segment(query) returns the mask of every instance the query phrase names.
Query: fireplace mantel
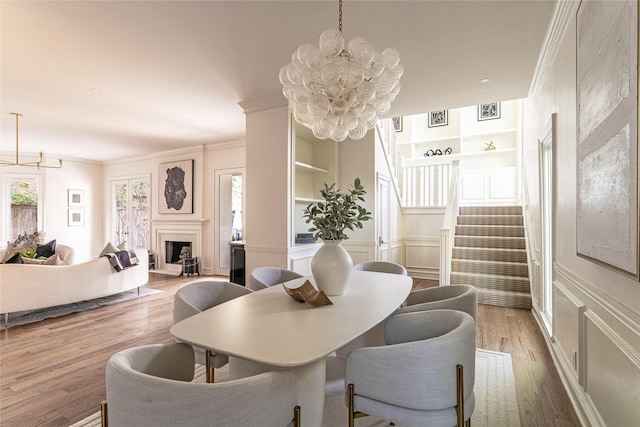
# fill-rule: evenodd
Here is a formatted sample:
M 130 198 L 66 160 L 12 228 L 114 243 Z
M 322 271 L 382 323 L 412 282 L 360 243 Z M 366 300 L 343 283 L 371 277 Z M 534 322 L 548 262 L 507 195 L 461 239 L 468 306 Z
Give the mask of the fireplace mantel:
M 178 275 L 182 272 L 180 265 L 166 263 L 166 241 L 177 241 L 192 242 L 192 257 L 201 257 L 203 226 L 207 219 L 199 219 L 191 220 L 187 219 L 175 220 L 153 220 L 151 223 L 151 229 L 155 247 L 157 268 L 158 272 Z

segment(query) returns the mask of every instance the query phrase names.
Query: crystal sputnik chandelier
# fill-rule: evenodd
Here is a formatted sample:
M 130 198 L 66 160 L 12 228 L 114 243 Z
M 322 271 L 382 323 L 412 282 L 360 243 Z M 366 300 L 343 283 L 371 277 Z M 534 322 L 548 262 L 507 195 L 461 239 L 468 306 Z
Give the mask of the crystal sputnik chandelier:
M 297 122 L 310 128 L 316 138 L 343 141 L 348 137 L 355 140 L 360 139 L 371 129 L 375 127 L 379 115 L 389 112 L 391 103 L 400 91 L 400 78 L 405 70 L 399 62 L 399 55 L 396 49 L 388 48 L 380 53 L 361 37 L 356 37 L 349 42 L 346 50 L 342 30 L 342 0 L 339 0 L 339 21 L 338 30 L 328 28 L 319 37 L 319 47 L 308 44 L 301 45 L 293 54 L 291 62 L 281 68 L 279 75 L 283 88 L 283 95 L 292 103 L 294 117 Z

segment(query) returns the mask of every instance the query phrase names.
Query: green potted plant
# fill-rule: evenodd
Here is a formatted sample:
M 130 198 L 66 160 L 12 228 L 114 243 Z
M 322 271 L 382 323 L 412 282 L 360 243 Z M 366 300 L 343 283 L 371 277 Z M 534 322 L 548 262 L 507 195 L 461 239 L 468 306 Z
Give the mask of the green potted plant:
M 324 202 L 311 203 L 304 209 L 303 218 L 313 226 L 308 230 L 313 233 L 315 239 L 322 239 L 323 244 L 312 259 L 311 268 L 317 287 L 328 295 L 340 295 L 344 293 L 353 267 L 353 263 L 350 256 L 340 242 L 349 238 L 345 230 L 363 229 L 363 222 L 371 219 L 371 213 L 360 203 L 365 201 L 364 196 L 366 192 L 359 178 L 356 178 L 352 187 L 343 193 L 334 183 L 330 186 L 325 183 L 323 188 L 320 192 Z

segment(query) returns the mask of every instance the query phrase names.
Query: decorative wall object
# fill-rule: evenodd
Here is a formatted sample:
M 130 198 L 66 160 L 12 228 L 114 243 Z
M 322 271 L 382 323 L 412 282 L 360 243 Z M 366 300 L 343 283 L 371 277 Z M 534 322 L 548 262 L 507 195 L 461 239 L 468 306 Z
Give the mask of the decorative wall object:
M 428 127 L 432 127 L 447 126 L 448 124 L 448 110 L 440 110 L 436 111 L 429 112 L 428 117 Z
M 84 209 L 80 208 L 72 208 L 68 209 L 68 226 L 72 227 L 73 226 L 84 226 Z
M 396 117 L 393 117 L 392 119 L 394 130 L 397 132 L 402 132 L 403 130 L 403 118 L 400 116 Z
M 500 102 L 492 102 L 494 103 L 478 104 L 478 121 L 491 120 L 496 119 L 500 119 L 501 115 Z
M 158 213 L 193 213 L 193 168 L 194 160 L 184 160 L 159 164 L 158 179 L 159 198 Z
M 638 5 L 636 1 L 618 1 L 614 2 L 582 2 L 577 13 L 577 120 L 578 124 L 577 167 L 577 254 L 582 257 L 636 279 L 640 278 L 639 262 L 638 225 Z
M 84 191 L 80 190 L 68 189 L 68 207 L 82 207 L 84 204 Z

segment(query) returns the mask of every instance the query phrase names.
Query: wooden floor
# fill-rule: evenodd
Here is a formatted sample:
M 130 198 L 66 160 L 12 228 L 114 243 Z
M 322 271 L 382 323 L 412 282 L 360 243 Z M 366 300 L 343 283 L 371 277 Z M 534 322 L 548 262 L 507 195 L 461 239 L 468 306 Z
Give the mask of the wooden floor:
M 47 426 L 68 426 L 97 411 L 100 403 L 105 398 L 104 373 L 107 360 L 113 354 L 125 348 L 146 344 L 172 341 L 169 329 L 172 323 L 172 309 L 174 292 L 193 278 L 179 278 L 152 273 L 148 287 L 165 292 L 125 302 L 34 324 L 9 328 L 0 332 L 0 427 Z M 510 353 L 512 355 L 522 426 L 580 426 L 553 365 L 542 336 L 530 311 L 480 305 L 478 312 L 478 325 L 477 344 L 479 348 Z M 437 282 L 415 279 L 414 288 L 433 287 Z

